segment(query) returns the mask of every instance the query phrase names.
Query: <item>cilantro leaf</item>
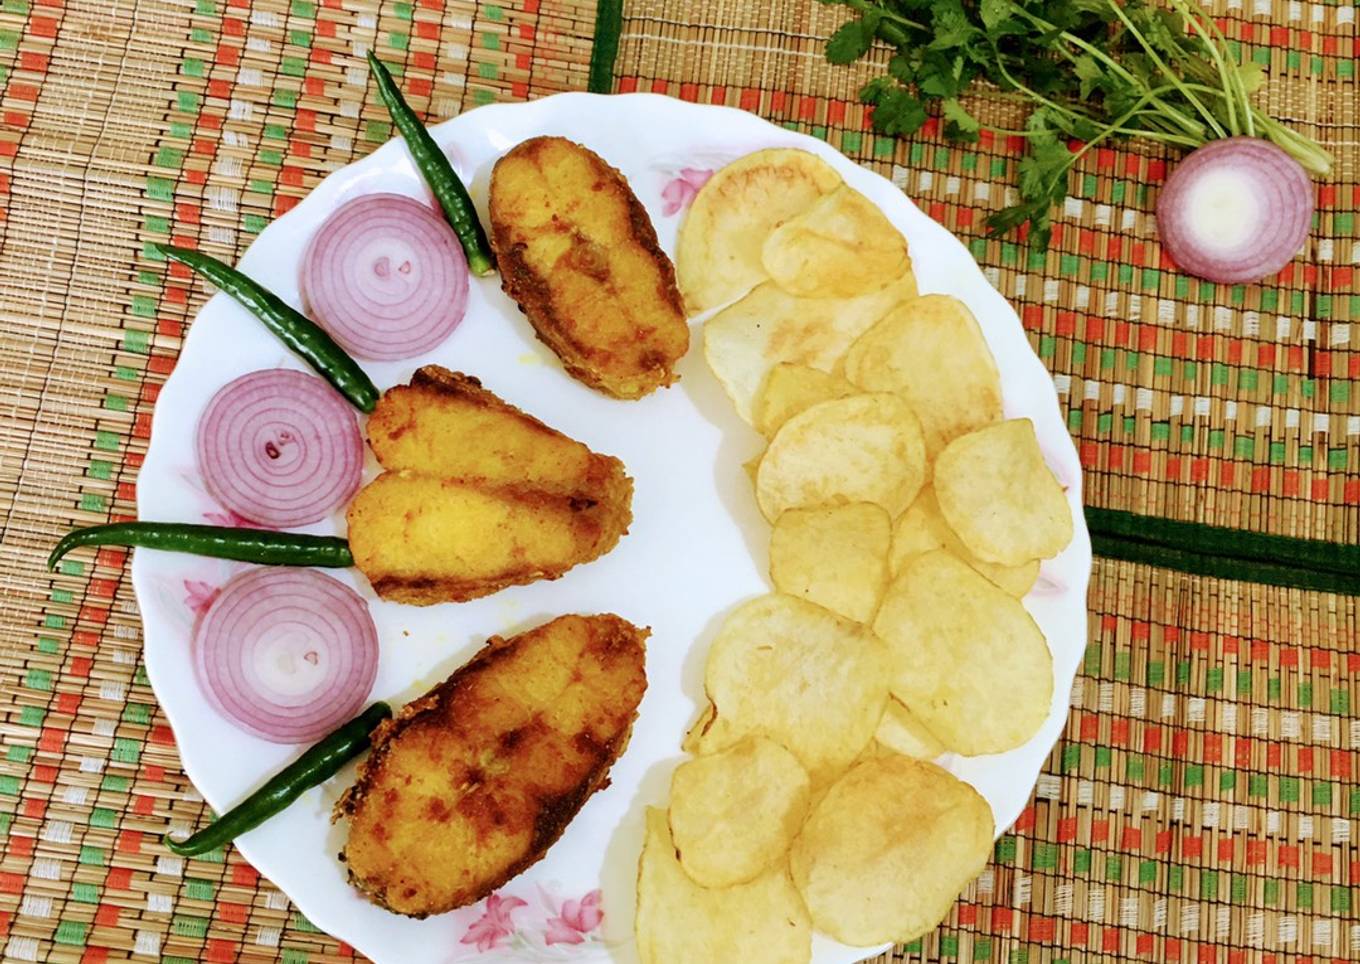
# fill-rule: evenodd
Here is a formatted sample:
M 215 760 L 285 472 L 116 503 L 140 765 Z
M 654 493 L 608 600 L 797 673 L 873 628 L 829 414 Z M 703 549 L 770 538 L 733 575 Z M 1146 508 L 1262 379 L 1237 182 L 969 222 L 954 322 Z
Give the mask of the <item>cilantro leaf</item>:
M 877 28 L 882 19 L 882 11 L 868 11 L 861 18 L 848 21 L 839 28 L 827 42 L 825 54 L 827 61 L 836 65 L 850 64 L 868 52 L 875 38 Z
M 1079 81 L 1079 96 L 1083 101 L 1089 99 L 1091 94 L 1104 80 L 1104 71 L 1091 54 L 1083 54 L 1072 60 L 1074 72 Z
M 953 140 L 972 142 L 977 140 L 980 127 L 980 122 L 962 106 L 956 98 L 950 98 L 942 101 L 941 113 L 946 122 L 945 129 L 946 136 Z
M 1016 6 L 1013 0 L 981 0 L 979 7 L 979 14 L 985 28 L 989 31 L 993 31 L 1009 19 Z
M 921 101 L 908 90 L 898 85 L 886 88 L 877 88 L 867 102 L 873 105 L 872 123 L 876 131 L 891 135 L 908 135 L 916 132 L 925 122 L 928 115 Z M 861 99 L 865 100 L 865 91 L 861 90 Z
M 928 45 L 935 50 L 949 50 L 961 47 L 980 36 L 980 31 L 969 21 L 969 17 L 960 0 L 941 0 L 932 7 L 932 24 L 934 28 L 934 36 Z
M 900 52 L 892 57 L 888 64 L 888 75 L 904 85 L 909 86 L 916 81 L 919 60 Z

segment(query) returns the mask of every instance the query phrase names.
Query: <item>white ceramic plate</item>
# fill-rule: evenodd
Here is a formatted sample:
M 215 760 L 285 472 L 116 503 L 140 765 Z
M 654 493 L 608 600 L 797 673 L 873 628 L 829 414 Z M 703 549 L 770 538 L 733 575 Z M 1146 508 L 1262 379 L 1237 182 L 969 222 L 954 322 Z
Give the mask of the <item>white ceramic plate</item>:
M 419 608 L 379 601 L 357 572 L 334 572 L 368 601 L 383 644 L 374 696 L 400 705 L 450 674 L 493 634 L 513 634 L 563 612 L 614 612 L 652 630 L 647 663 L 649 686 L 627 751 L 613 768 L 611 787 L 593 796 L 545 858 L 481 905 L 418 922 L 370 905 L 350 887 L 336 858 L 346 830 L 329 822 L 330 807 L 352 778 L 348 770 L 236 843 L 246 859 L 285 891 L 313 923 L 379 961 L 409 964 L 471 960 L 636 960 L 631 941 L 635 870 L 646 806 L 664 802 L 680 740 L 699 706 L 704 653 L 723 616 L 742 600 L 766 592 L 767 533 L 742 464 L 759 450 L 760 439 L 739 419 L 703 360 L 697 327 L 677 385 L 637 402 L 611 401 L 570 379 L 492 277 L 473 282 L 466 320 L 444 344 L 424 358 L 366 366 L 380 389 L 406 381 L 418 365 L 432 362 L 479 376 L 492 391 L 597 450 L 621 457 L 636 481 L 633 528 L 612 553 L 553 582 L 513 588 L 471 603 Z M 1065 720 L 1068 693 L 1085 644 L 1089 541 L 1082 521 L 1079 465 L 1048 374 L 1032 352 L 1015 312 L 986 280 L 964 246 L 884 179 L 859 167 L 819 140 L 786 131 L 740 110 L 689 104 L 655 95 L 564 94 L 530 103 L 479 108 L 433 129 L 482 206 L 492 165 L 509 147 L 533 135 L 558 133 L 585 144 L 623 172 L 652 217 L 663 248 L 672 252 L 682 210 L 705 172 L 763 146 L 793 146 L 816 152 L 879 206 L 908 239 L 921 290 L 960 297 L 978 317 L 1001 371 L 1007 415 L 1033 418 L 1047 460 L 1067 490 L 1078 534 L 1063 555 L 1047 562 L 1025 604 L 1046 634 L 1054 655 L 1054 697 L 1048 721 L 1027 745 L 1002 755 L 940 761 L 988 798 L 999 832 L 1016 819 Z M 144 619 L 147 672 L 174 728 L 186 771 L 215 811 L 227 809 L 298 752 L 245 735 L 206 704 L 191 671 L 189 641 L 194 612 L 241 565 L 141 549 L 135 556 L 132 576 Z M 214 391 L 238 375 L 268 367 L 305 368 L 243 309 L 219 294 L 199 314 L 156 408 L 150 450 L 138 481 L 143 520 L 224 522 L 195 473 L 193 440 L 196 421 Z M 395 141 L 325 179 L 299 206 L 261 232 L 240 267 L 295 305 L 300 254 L 317 225 L 344 199 L 379 190 L 429 198 L 405 147 Z M 818 937 L 817 964 L 856 961 L 875 950 L 844 948 Z M 343 533 L 342 512 L 307 531 Z

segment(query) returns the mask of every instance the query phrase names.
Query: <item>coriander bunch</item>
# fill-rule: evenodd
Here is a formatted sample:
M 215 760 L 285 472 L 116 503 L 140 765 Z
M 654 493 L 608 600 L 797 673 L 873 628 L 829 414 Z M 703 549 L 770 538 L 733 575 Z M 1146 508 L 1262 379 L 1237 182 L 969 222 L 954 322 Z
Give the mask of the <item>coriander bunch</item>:
M 990 215 L 986 224 L 995 235 L 1029 222 L 1032 242 L 1043 249 L 1051 239 L 1050 210 L 1066 196 L 1068 171 L 1088 150 L 1111 138 L 1137 137 L 1191 150 L 1213 139 L 1239 135 L 1268 137 L 1314 174 L 1328 174 L 1333 159 L 1319 144 L 1265 114 L 1250 101 L 1265 79 L 1258 65 L 1237 63 L 1217 25 L 1185 0 L 1168 0 L 1168 6 L 1140 0 L 820 0 L 853 9 L 855 15 L 830 38 L 825 53 L 830 62 L 843 65 L 863 57 L 877 39 L 896 48 L 885 74 L 862 87 L 860 100 L 873 106 L 873 127 L 891 136 L 914 133 L 935 109 L 944 121 L 945 136 L 958 141 L 974 141 L 984 126 L 958 99 L 979 80 L 1032 107 L 1022 129 L 996 131 L 1025 138 L 1028 148 L 1019 169 L 1019 203 Z M 1067 149 L 1069 139 L 1082 142 L 1075 151 Z

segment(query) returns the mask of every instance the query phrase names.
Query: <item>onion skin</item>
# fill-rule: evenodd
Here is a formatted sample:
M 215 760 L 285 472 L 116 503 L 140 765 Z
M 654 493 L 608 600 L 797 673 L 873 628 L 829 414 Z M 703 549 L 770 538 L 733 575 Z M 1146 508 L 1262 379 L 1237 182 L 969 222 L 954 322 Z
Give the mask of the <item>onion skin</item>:
M 360 196 L 343 204 L 317 229 L 304 254 L 300 279 L 303 296 L 311 314 L 346 351 L 365 360 L 396 361 L 424 354 L 439 346 L 461 322 L 466 309 L 469 285 L 468 263 L 457 238 L 446 222 L 427 206 L 401 194 L 379 193 Z
M 195 626 L 193 637 L 194 673 L 210 705 L 241 729 L 269 742 L 294 744 L 314 742 L 360 712 L 376 679 L 379 652 L 376 627 L 364 601 L 347 585 L 313 570 L 259 568 L 240 573 L 228 581 Z M 321 674 L 307 687 L 277 685 L 302 659 Z
M 1301 165 L 1283 150 L 1270 142 L 1254 137 L 1234 137 L 1212 141 L 1189 154 L 1168 176 L 1157 201 L 1157 221 L 1162 243 L 1179 268 L 1217 283 L 1251 283 L 1275 274 L 1293 259 L 1305 242 L 1310 228 L 1314 204 L 1313 183 Z M 1211 179 L 1228 177 L 1240 182 L 1250 193 L 1242 198 L 1243 208 L 1225 213 L 1240 216 L 1236 235 L 1216 230 L 1194 206 L 1193 200 L 1211 184 Z
M 255 524 L 285 529 L 318 521 L 349 500 L 362 481 L 363 443 L 354 412 L 331 387 L 315 376 L 287 369 L 274 369 L 250 373 L 227 384 L 213 396 L 199 421 L 196 442 L 198 465 L 206 489 L 220 504 Z

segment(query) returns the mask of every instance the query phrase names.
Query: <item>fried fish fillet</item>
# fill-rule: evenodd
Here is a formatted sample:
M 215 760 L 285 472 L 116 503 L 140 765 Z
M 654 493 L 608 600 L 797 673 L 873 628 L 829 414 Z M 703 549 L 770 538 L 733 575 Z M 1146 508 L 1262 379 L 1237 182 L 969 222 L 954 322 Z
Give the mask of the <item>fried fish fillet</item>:
M 372 751 L 353 786 L 337 805 L 336 816 L 352 820 L 343 854 L 353 884 L 375 902 L 395 912 L 422 918 L 476 902 L 540 859 L 595 791 L 607 785 L 609 769 L 625 748 L 646 685 L 644 642 L 649 633 L 614 615 L 566 615 L 510 639 L 493 637 L 471 662 L 376 730 Z
M 675 381 L 673 366 L 688 350 L 689 332 L 671 263 L 660 247 L 648 215 L 621 174 L 590 150 L 563 137 L 530 138 L 515 147 L 495 164 L 490 190 L 491 239 L 506 293 L 519 304 L 540 337 L 562 360 L 569 373 L 587 385 L 617 398 L 636 399 Z
M 368 423 L 369 443 L 385 472 L 358 492 L 348 511 L 348 539 L 356 564 L 383 598 L 420 605 L 472 599 L 514 585 L 558 577 L 573 566 L 595 559 L 612 549 L 631 523 L 632 482 L 619 459 L 600 455 L 498 398 L 470 377 L 431 365 L 418 370 L 409 385 L 391 388 L 379 402 Z
M 388 471 L 406 470 L 495 486 L 521 485 L 556 494 L 609 496 L 626 502 L 632 493 L 622 461 L 600 454 L 504 401 L 481 385 L 479 379 L 432 364 L 416 370 L 408 386 L 395 386 L 384 393 L 370 417 L 367 428 L 369 443 L 379 463 Z
M 579 563 L 598 558 L 615 546 L 628 521 L 627 502 L 604 501 L 516 485 L 490 486 L 406 471 L 384 473 L 356 494 L 348 512 L 349 544 L 356 563 L 382 598 L 419 605 L 474 599 L 507 587 L 557 577 Z

